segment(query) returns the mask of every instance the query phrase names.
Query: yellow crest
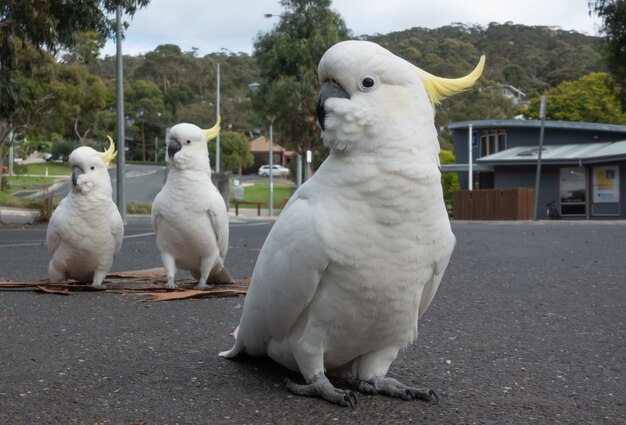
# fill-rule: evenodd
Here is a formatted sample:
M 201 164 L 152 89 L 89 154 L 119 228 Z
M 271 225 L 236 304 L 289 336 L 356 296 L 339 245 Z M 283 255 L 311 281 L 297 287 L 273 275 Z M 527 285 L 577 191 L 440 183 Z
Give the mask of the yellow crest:
M 117 155 L 117 153 L 115 149 L 115 145 L 111 137 L 107 135 L 107 139 L 109 140 L 109 147 L 102 154 L 102 160 L 105 166 L 108 167 L 110 163 Z
M 471 73 L 464 77 L 455 79 L 443 78 L 435 76 L 418 68 L 418 74 L 433 105 L 437 104 L 445 97 L 458 93 L 471 87 L 478 79 L 482 74 L 485 62 L 485 55 L 482 55 L 477 66 L 475 68 Z
M 216 123 L 213 127 L 209 129 L 204 129 L 203 131 L 205 135 L 207 142 L 215 138 L 216 138 L 220 131 L 221 118 L 218 114 Z

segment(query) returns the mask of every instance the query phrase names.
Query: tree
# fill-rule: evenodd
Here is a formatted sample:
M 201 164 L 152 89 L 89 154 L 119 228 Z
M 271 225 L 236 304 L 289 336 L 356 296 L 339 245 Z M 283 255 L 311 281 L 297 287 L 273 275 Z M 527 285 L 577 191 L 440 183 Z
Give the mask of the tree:
M 603 20 L 601 31 L 605 37 L 605 43 L 603 51 L 605 60 L 609 71 L 613 77 L 614 81 L 620 86 L 621 92 L 621 107 L 623 112 L 626 112 L 626 0 L 595 0 L 588 3 L 590 14 L 595 14 Z
M 250 150 L 250 144 L 247 138 L 241 133 L 229 131 L 221 131 L 220 142 L 221 154 L 220 158 L 221 164 L 224 170 L 230 170 L 237 171 L 240 175 L 243 168 L 251 166 L 254 162 L 254 158 Z M 209 156 L 211 159 L 215 158 L 215 153 L 216 149 L 214 141 L 209 141 Z
M 115 22 L 111 15 L 119 4 L 124 13 L 131 16 L 140 8 L 148 4 L 150 0 L 95 0 L 73 1 L 41 0 L 32 1 L 14 0 L 4 0 L 0 5 L 0 157 L 6 137 L 13 129 L 16 113 L 28 114 L 33 111 L 23 111 L 33 105 L 22 97 L 21 86 L 16 82 L 17 57 L 18 51 L 26 46 L 32 46 L 37 49 L 47 49 L 54 52 L 61 48 L 69 48 L 76 44 L 76 32 L 87 31 L 94 31 L 104 37 L 114 34 Z M 48 97 L 49 93 L 42 93 L 43 99 Z M 38 102 L 38 108 L 45 102 Z
M 614 85 L 610 76 L 605 73 L 593 73 L 571 82 L 563 82 L 553 89 L 545 93 L 548 100 L 546 119 L 582 122 L 592 122 L 612 124 L 626 124 L 626 114 L 621 111 L 620 102 L 620 90 Z M 538 118 L 539 112 L 539 95 L 531 100 L 531 104 L 525 115 L 530 118 Z
M 140 136 L 141 144 L 141 160 L 147 161 L 146 130 L 153 136 L 157 137 L 164 133 L 165 127 L 160 121 L 161 117 L 166 115 L 164 98 L 162 93 L 157 85 L 151 81 L 145 80 L 133 80 L 128 82 L 125 91 L 125 110 L 128 116 L 132 117 L 133 125 L 137 127 Z
M 331 0 L 281 0 L 281 4 L 285 9 L 273 30 L 258 37 L 254 44 L 254 53 L 261 71 L 259 92 L 253 97 L 253 103 L 263 117 L 275 116 L 274 127 L 286 147 L 294 149 L 301 153 L 309 149 L 319 155 L 321 143 L 315 116 L 315 105 L 318 86 L 316 69 L 320 58 L 327 49 L 336 43 L 345 39 L 350 35 L 341 16 L 330 9 Z

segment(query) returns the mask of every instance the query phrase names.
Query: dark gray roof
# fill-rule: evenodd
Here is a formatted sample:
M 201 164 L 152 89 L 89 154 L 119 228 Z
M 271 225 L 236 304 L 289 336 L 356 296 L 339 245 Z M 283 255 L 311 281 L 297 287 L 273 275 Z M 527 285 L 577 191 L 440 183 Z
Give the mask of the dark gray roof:
M 448 125 L 448 129 L 453 130 L 457 130 L 468 129 L 470 124 L 476 129 L 485 128 L 540 128 L 541 124 L 541 120 L 525 120 L 509 119 L 507 120 L 473 120 L 456 122 Z M 595 131 L 614 132 L 626 134 L 626 125 L 603 124 L 579 122 L 555 121 L 545 120 L 545 129 L 563 129 L 576 130 Z
M 594 163 L 626 159 L 626 140 L 617 142 L 593 143 L 570 144 L 560 145 L 544 145 L 542 152 L 542 162 L 547 163 L 563 164 L 580 163 Z M 478 163 L 494 165 L 515 164 L 519 165 L 526 164 L 533 164 L 537 163 L 538 145 L 520 146 L 504 150 L 497 153 L 480 158 L 476 160 Z

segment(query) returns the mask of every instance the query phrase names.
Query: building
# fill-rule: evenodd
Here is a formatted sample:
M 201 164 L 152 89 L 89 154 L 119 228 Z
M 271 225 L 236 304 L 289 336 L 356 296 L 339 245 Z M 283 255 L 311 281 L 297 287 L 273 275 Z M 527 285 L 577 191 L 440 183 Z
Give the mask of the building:
M 269 164 L 269 141 L 265 136 L 261 136 L 250 141 L 250 150 L 254 157 L 254 165 L 243 170 L 243 174 L 256 173 L 259 167 L 263 165 Z M 273 161 L 274 164 L 285 165 L 288 163 L 288 159 L 291 153 L 278 144 L 274 141 L 272 145 Z
M 547 218 L 546 205 L 552 201 L 563 218 L 599 219 L 626 218 L 626 200 L 622 193 L 626 180 L 626 126 L 575 122 L 545 121 L 542 154 L 537 215 L 539 219 Z M 458 172 L 461 189 L 476 188 L 534 188 L 537 169 L 541 121 L 529 120 L 477 120 L 453 123 L 447 127 L 452 131 L 455 157 L 457 163 L 442 167 L 442 171 Z M 468 172 L 471 142 L 472 173 Z

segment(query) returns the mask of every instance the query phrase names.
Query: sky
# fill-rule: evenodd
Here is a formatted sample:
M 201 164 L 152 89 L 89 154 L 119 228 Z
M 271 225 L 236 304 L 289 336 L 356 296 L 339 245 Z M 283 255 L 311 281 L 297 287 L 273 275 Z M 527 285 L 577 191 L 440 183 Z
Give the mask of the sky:
M 588 16 L 587 0 L 440 0 L 433 1 L 417 0 L 333 0 L 331 8 L 340 14 L 354 35 L 385 34 L 417 27 L 435 28 L 455 23 L 486 26 L 491 22 L 504 23 L 509 21 L 515 24 L 554 26 L 566 30 L 573 30 L 590 35 L 598 35 L 598 18 Z M 184 51 L 191 51 L 194 46 L 203 54 L 223 51 L 237 53 L 241 52 L 252 54 L 254 40 L 259 33 L 269 32 L 278 21 L 279 17 L 265 18 L 264 13 L 279 14 L 284 11 L 278 0 L 151 0 L 147 7 L 138 11 L 130 22 L 122 47 L 124 54 L 135 55 L 152 51 L 160 44 L 176 44 Z M 116 54 L 115 40 L 109 40 L 101 53 L 103 56 Z

